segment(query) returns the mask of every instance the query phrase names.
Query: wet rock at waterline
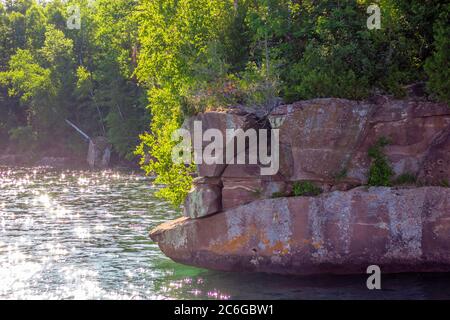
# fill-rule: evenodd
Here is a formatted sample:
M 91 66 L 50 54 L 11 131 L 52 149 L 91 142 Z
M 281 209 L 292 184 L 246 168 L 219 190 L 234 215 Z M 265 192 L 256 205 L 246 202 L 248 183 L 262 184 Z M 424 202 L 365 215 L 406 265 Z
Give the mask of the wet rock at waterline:
M 222 213 L 201 219 L 184 218 L 166 223 L 153 230 L 150 235 L 166 255 L 180 263 L 217 270 L 236 271 L 249 271 L 288 274 L 346 273 L 362 273 L 371 264 L 378 264 L 384 272 L 450 272 L 450 189 L 435 187 L 401 189 L 360 187 L 349 191 L 328 193 L 317 197 L 296 197 L 260 200 Z

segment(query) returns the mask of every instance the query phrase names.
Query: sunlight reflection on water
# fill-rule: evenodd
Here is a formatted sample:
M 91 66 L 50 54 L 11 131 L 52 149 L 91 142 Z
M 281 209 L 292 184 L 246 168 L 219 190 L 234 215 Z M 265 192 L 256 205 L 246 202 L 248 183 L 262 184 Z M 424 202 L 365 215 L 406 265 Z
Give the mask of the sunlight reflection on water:
M 365 288 L 365 277 L 316 277 L 308 278 L 250 274 L 235 274 L 207 271 L 176 264 L 163 255 L 157 246 L 148 237 L 149 230 L 162 222 L 178 217 L 178 213 L 155 197 L 151 179 L 137 175 L 106 171 L 102 172 L 60 171 L 43 168 L 25 169 L 13 169 L 0 167 L 0 299 L 286 299 L 323 299 L 370 298 L 385 299 L 408 298 L 416 299 L 429 298 L 449 298 L 450 277 L 444 275 L 391 277 L 382 279 L 387 290 L 382 292 L 370 292 Z
M 43 168 L 19 169 L 0 168 L 0 298 L 17 299 L 43 298 L 48 299 L 130 299 L 173 298 L 170 290 L 162 290 L 155 287 L 155 280 L 173 272 L 171 266 L 176 265 L 162 255 L 148 237 L 148 229 L 166 219 L 175 217 L 177 213 L 161 203 L 152 196 L 155 188 L 151 186 L 151 180 L 137 175 L 123 174 L 110 171 L 98 172 L 57 171 Z M 162 261 L 169 267 L 161 271 L 154 265 Z

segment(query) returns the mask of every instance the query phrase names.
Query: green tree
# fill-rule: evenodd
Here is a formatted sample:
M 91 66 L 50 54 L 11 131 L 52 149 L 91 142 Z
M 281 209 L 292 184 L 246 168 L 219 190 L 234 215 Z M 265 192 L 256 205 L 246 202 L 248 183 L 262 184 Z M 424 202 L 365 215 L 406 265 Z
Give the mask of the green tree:
M 135 16 L 139 25 L 139 37 L 141 45 L 139 63 L 136 72 L 137 77 L 148 89 L 149 106 L 152 114 L 151 132 L 141 135 L 142 143 L 136 152 L 142 156 L 142 166 L 148 174 L 157 173 L 156 183 L 166 186 L 158 193 L 175 205 L 180 204 L 184 199 L 191 186 L 192 180 L 191 174 L 193 167 L 182 164 L 175 164 L 172 160 L 172 150 L 176 143 L 171 138 L 174 131 L 179 128 L 183 119 L 182 109 L 183 99 L 191 85 L 196 85 L 195 66 L 208 63 L 209 45 L 218 39 L 218 28 L 221 24 L 226 1 L 207 0 L 159 1 L 143 0 L 140 5 Z M 152 159 L 146 158 L 150 152 Z
M 446 103 L 450 104 L 450 26 L 448 22 L 450 19 L 450 5 L 447 5 L 442 11 L 437 22 L 435 23 L 434 32 L 435 41 L 434 42 L 434 51 L 426 62 L 425 67 L 427 73 L 429 77 L 428 87 L 431 92 L 435 93 L 438 98 Z
M 36 49 L 42 47 L 44 43 L 47 20 L 44 14 L 44 10 L 41 6 L 34 4 L 26 11 L 25 18 L 25 24 L 26 28 L 25 32 L 25 36 L 27 40 L 27 47 L 31 49 Z

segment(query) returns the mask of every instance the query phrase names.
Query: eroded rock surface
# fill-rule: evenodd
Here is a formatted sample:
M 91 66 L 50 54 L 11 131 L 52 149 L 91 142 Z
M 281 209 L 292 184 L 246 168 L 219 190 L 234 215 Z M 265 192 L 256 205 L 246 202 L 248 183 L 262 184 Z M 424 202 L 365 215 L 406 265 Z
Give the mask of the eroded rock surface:
M 252 129 L 271 128 L 280 130 L 280 169 L 276 176 L 261 176 L 261 166 L 253 164 L 244 165 L 226 164 L 198 165 L 197 176 L 202 177 L 214 177 L 222 180 L 223 189 L 214 188 L 214 194 L 221 191 L 221 197 L 207 197 L 215 202 L 220 198 L 222 202 L 221 207 L 225 210 L 249 203 L 256 200 L 270 198 L 275 194 L 281 194 L 289 189 L 289 185 L 296 181 L 311 181 L 326 191 L 345 191 L 367 183 L 371 160 L 368 156 L 368 150 L 382 138 L 388 139 L 391 143 L 383 149 L 396 177 L 406 174 L 417 177 L 422 184 L 439 186 L 450 183 L 450 109 L 447 105 L 417 100 L 395 100 L 383 96 L 367 101 L 352 101 L 344 99 L 315 99 L 277 107 L 268 115 L 267 119 L 261 119 L 256 115 L 233 109 L 228 112 L 207 112 L 188 119 L 184 125 L 194 137 L 194 121 L 202 121 L 202 133 L 209 129 L 218 129 L 225 139 L 227 129 Z M 190 197 L 207 193 L 204 189 L 191 193 Z M 225 155 L 225 150 L 230 147 L 224 139 L 224 149 L 219 151 Z M 209 142 L 203 142 L 198 148 L 205 149 Z M 196 212 L 186 212 L 187 216 L 196 217 Z
M 280 129 L 280 142 L 282 143 L 284 152 L 280 153 L 283 165 L 282 170 L 288 180 L 305 180 L 328 181 L 340 172 L 346 169 L 357 147 L 365 137 L 367 125 L 371 115 L 374 111 L 374 105 L 341 99 L 317 99 L 279 107 L 272 112 L 269 117 L 272 127 Z
M 158 243 L 164 253 L 177 262 L 205 268 L 230 271 L 251 271 L 288 274 L 344 273 L 363 273 L 369 265 L 375 264 L 380 266 L 384 272 L 450 272 L 450 189 L 437 187 L 401 189 L 360 187 L 349 191 L 328 193 L 318 197 L 297 197 L 262 200 L 202 219 L 190 219 L 184 218 L 164 224 L 152 231 L 151 238 Z
M 272 112 L 269 117 L 272 127 L 280 129 L 281 157 L 281 171 L 289 181 L 306 180 L 333 183 L 338 175 L 345 172 L 345 178 L 351 185 L 367 183 L 371 161 L 367 154 L 369 149 L 381 138 L 387 138 L 391 143 L 385 149 L 385 153 L 397 176 L 407 173 L 416 176 L 421 172 L 425 159 L 430 158 L 430 152 L 437 153 L 429 147 L 436 145 L 436 140 L 443 141 L 450 136 L 450 109 L 447 105 L 420 101 L 396 100 L 382 98 L 372 102 L 359 102 L 342 99 L 316 99 L 279 107 Z M 436 179 L 429 178 L 428 183 L 438 185 L 443 176 L 435 174 Z
M 220 212 L 222 209 L 222 183 L 220 179 L 216 178 L 198 178 L 194 180 L 194 186 L 187 196 L 184 206 L 184 216 L 191 218 L 200 218 Z
M 194 139 L 195 135 L 195 122 L 200 122 L 202 125 L 199 131 L 202 135 L 207 131 L 211 129 L 219 130 L 222 134 L 223 138 L 222 145 L 225 147 L 217 152 L 222 153 L 224 159 L 226 159 L 226 148 L 230 148 L 231 146 L 227 145 L 226 134 L 226 129 L 238 129 L 247 130 L 252 128 L 255 129 L 259 128 L 256 117 L 255 115 L 238 110 L 232 110 L 229 112 L 208 112 L 199 114 L 186 120 L 183 126 L 186 129 L 191 133 L 191 138 Z M 226 164 L 212 164 L 210 165 L 203 163 L 197 165 L 197 172 L 199 177 L 220 177 L 227 166 Z M 192 140 L 192 145 L 195 151 L 203 152 L 205 148 L 209 143 L 204 141 L 201 145 L 197 146 L 194 140 Z
M 186 218 L 164 224 L 151 232 L 151 236 L 168 256 L 181 263 L 212 269 L 236 271 L 256 271 L 293 274 L 334 273 L 361 273 L 372 263 L 381 266 L 385 272 L 430 271 L 450 271 L 450 188 L 445 188 L 450 182 L 450 109 L 447 105 L 419 100 L 394 100 L 380 95 L 368 101 L 351 101 L 343 99 L 318 99 L 278 106 L 265 118 L 239 110 L 199 114 L 185 122 L 185 127 L 193 133 L 193 121 L 203 121 L 203 130 L 218 129 L 225 138 L 227 129 L 280 129 L 280 171 L 272 176 L 261 175 L 261 164 L 228 164 L 199 165 L 195 184 L 186 201 L 184 211 Z M 383 137 L 391 142 L 382 150 L 397 177 L 402 176 L 418 180 L 408 188 L 365 188 L 371 163 L 368 152 Z M 308 181 L 325 192 L 319 197 L 282 197 L 293 194 L 293 186 L 300 181 Z M 196 147 L 204 150 L 208 142 Z

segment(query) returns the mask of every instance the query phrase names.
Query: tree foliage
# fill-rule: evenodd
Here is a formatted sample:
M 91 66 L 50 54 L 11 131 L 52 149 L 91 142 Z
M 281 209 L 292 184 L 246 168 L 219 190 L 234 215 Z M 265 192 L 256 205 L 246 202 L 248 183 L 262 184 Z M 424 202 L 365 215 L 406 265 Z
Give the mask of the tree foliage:
M 449 25 L 450 17 L 450 4 L 447 4 L 443 9 L 434 25 L 434 44 L 433 46 L 434 50 L 430 57 L 426 60 L 425 69 L 429 77 L 428 87 L 431 93 L 432 92 L 441 100 L 450 104 L 450 23 Z
M 137 47 L 136 29 L 130 17 L 136 7 L 136 2 L 131 0 L 109 1 L 99 0 L 95 1 L 81 0 L 38 2 L 31 0 L 7 1 L 0 6 L 0 134 L 4 143 L 12 137 L 14 146 L 19 139 L 32 143 L 35 150 L 62 149 L 78 144 L 85 143 L 66 124 L 64 120 L 68 119 L 77 124 L 91 136 L 106 135 L 119 155 L 125 157 L 132 158 L 139 134 L 144 131 L 147 118 L 145 92 L 140 88 L 132 74 L 136 65 L 136 59 L 132 60 Z M 80 7 L 81 15 L 81 26 L 80 30 L 67 28 L 68 8 L 75 5 Z M 33 132 L 36 138 L 28 139 L 24 138 L 26 132 Z M 16 128 L 30 128 L 17 131 Z

